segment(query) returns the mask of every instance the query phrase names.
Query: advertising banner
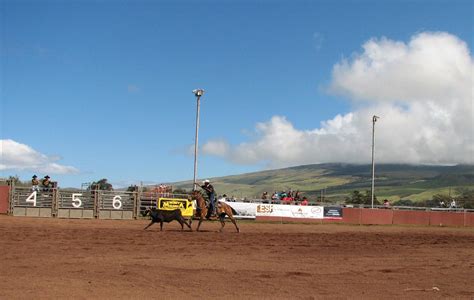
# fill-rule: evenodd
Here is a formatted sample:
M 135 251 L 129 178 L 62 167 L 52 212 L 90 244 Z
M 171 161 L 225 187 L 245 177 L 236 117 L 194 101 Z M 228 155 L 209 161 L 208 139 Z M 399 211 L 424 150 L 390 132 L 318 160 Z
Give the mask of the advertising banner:
M 182 215 L 186 217 L 190 217 L 193 216 L 193 203 L 187 199 L 171 198 L 159 198 L 158 203 L 158 209 L 167 210 L 171 210 L 180 209 L 182 213 Z
M 321 206 L 300 206 L 292 205 L 270 204 L 257 204 L 256 211 L 256 216 L 282 217 L 297 218 L 322 219 L 324 218 L 324 208 Z
M 254 203 L 233 202 L 232 202 L 220 200 L 218 201 L 224 202 L 233 208 L 237 213 L 238 214 L 234 215 L 236 218 L 245 219 L 255 219 L 256 217 L 256 204 Z
M 324 207 L 324 218 L 327 219 L 342 219 L 343 216 L 343 212 L 342 207 Z

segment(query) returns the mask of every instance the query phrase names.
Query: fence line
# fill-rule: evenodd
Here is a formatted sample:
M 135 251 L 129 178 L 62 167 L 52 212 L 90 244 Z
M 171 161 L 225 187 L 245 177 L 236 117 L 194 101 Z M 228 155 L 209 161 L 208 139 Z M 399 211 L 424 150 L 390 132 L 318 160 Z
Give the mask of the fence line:
M 190 199 L 190 195 L 184 194 L 161 193 L 156 191 L 148 192 L 139 190 L 131 192 L 123 191 L 79 190 L 53 188 L 45 190 L 33 190 L 29 187 L 16 187 L 12 186 L 9 195 L 9 214 L 20 216 L 56 217 L 63 218 L 90 218 L 113 219 L 127 219 L 138 218 L 145 209 L 151 207 L 156 207 L 159 198 L 167 198 Z M 373 222 L 387 222 L 395 224 L 408 218 L 409 222 L 417 223 L 442 224 L 446 222 L 454 224 L 461 224 L 460 214 L 464 213 L 463 224 L 471 224 L 474 220 L 470 213 L 474 212 L 474 209 L 414 207 L 396 206 L 391 207 L 377 206 L 373 210 L 363 205 L 342 206 L 349 216 L 355 216 L 351 222 L 362 224 L 370 221 L 369 215 L 381 215 Z M 227 202 L 235 202 L 261 204 L 287 204 L 283 201 L 267 199 L 246 199 L 242 201 L 233 201 L 227 198 Z M 311 202 L 309 206 L 336 206 L 338 205 Z M 445 216 L 439 213 L 447 213 L 453 219 L 444 220 Z M 408 211 L 413 213 L 400 214 L 399 211 Z
M 139 217 L 141 212 L 150 207 L 156 207 L 157 203 L 160 198 L 169 198 L 190 199 L 189 195 L 181 194 L 175 194 L 164 192 L 144 192 L 139 190 L 131 192 L 123 191 L 83 190 L 51 188 L 45 189 L 34 189 L 31 187 L 16 187 L 14 186 L 10 188 L 8 213 L 17 216 L 33 216 L 48 217 L 71 218 L 92 218 L 115 219 L 130 219 Z

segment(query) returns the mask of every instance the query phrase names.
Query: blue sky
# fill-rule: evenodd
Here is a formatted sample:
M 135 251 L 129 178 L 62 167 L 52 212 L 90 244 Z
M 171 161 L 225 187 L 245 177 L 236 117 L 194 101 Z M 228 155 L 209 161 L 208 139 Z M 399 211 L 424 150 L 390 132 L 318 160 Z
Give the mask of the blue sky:
M 468 71 L 472 69 L 474 10 L 471 1 L 136 1 L 4 1 L 0 3 L 1 33 L 1 139 L 11 141 L 3 144 L 1 177 L 16 174 L 27 180 L 34 173 L 44 176 L 47 172 L 63 186 L 79 186 L 83 182 L 107 178 L 113 183 L 125 185 L 132 182 L 166 182 L 190 179 L 193 174 L 193 157 L 189 151 L 194 142 L 195 100 L 191 91 L 196 88 L 205 88 L 201 110 L 200 143 L 204 148 L 199 159 L 199 178 L 236 174 L 275 167 L 343 160 L 347 156 L 353 157 L 347 162 L 366 162 L 366 156 L 356 157 L 349 151 L 333 157 L 318 152 L 327 145 L 319 140 L 315 148 L 305 148 L 305 153 L 315 153 L 304 160 L 292 159 L 302 154 L 291 152 L 306 141 L 299 139 L 290 147 L 288 156 L 267 152 L 293 140 L 284 136 L 276 145 L 264 142 L 281 138 L 267 133 L 275 130 L 297 136 L 306 136 L 327 126 L 340 128 L 338 116 L 354 125 L 352 114 L 376 106 L 369 95 L 360 103 L 354 86 L 345 86 L 341 78 L 350 78 L 358 57 L 368 53 L 365 43 L 375 38 L 377 47 L 384 47 L 383 37 L 393 42 L 388 46 L 419 41 L 429 43 L 436 38 L 447 38 L 462 55 L 464 47 L 468 49 Z M 439 155 L 442 150 L 434 150 L 424 158 L 420 153 L 429 153 L 422 146 L 415 148 L 412 160 L 404 161 L 386 152 L 386 162 L 433 163 L 472 163 L 472 135 L 468 128 L 468 134 L 460 137 L 459 145 L 467 145 L 468 150 L 450 161 Z M 334 68 L 346 61 L 350 65 L 339 78 L 335 75 Z M 24 155 L 31 155 L 45 161 L 41 164 L 31 163 Z M 26 151 L 22 158 L 15 157 L 15 146 Z M 387 136 L 386 144 L 399 138 Z M 431 34 L 427 39 L 417 36 L 422 33 Z M 415 112 L 418 106 L 414 104 L 408 111 Z M 466 102 L 472 111 L 472 97 Z M 435 125 L 426 132 L 439 131 Z M 58 164 L 57 168 L 46 167 L 50 163 Z M 449 110 L 447 120 L 454 118 Z

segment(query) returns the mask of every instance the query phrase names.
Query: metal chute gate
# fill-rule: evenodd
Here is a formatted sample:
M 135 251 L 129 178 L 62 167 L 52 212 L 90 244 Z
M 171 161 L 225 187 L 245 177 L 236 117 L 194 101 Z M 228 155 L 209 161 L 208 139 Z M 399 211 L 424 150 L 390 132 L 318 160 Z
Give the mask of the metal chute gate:
M 132 192 L 120 191 L 86 190 L 51 188 L 34 190 L 30 187 L 20 187 L 12 186 L 10 190 L 10 200 L 9 213 L 15 216 L 48 217 L 90 219 L 94 218 L 105 219 L 133 219 L 139 217 L 148 207 L 157 208 L 159 201 L 168 201 L 165 209 L 173 209 L 173 205 L 178 204 L 177 208 L 182 208 L 183 211 L 192 211 L 192 203 L 188 195 L 184 194 L 134 191 Z

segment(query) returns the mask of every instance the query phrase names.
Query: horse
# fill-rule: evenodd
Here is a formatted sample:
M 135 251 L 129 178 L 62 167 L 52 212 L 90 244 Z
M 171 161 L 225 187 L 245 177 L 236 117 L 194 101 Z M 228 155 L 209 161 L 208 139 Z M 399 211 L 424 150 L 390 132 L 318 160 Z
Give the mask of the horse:
M 222 232 L 225 225 L 225 216 L 227 215 L 230 219 L 236 228 L 237 232 L 241 232 L 239 228 L 233 215 L 238 213 L 229 205 L 224 202 L 217 201 L 216 207 L 217 215 L 221 224 L 221 228 L 220 228 L 219 232 Z M 199 191 L 192 191 L 192 198 L 196 200 L 197 204 L 197 208 L 194 216 L 199 218 L 199 222 L 196 230 L 199 231 L 200 226 L 203 220 L 207 214 L 208 210 L 206 203 L 202 195 Z

